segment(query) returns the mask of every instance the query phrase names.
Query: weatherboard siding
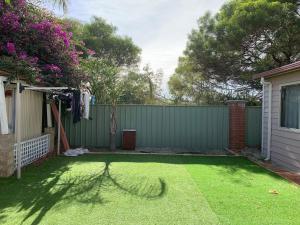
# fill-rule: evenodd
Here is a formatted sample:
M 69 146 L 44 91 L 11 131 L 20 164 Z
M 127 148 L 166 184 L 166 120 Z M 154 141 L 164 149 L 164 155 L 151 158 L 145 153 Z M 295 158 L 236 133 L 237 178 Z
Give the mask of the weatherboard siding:
M 280 76 L 273 77 L 270 81 L 272 82 L 272 125 L 271 148 L 271 159 L 273 163 L 286 167 L 288 169 L 295 171 L 300 172 L 300 132 L 291 131 L 291 130 L 280 127 L 280 121 L 281 99 L 281 85 L 285 85 L 290 84 L 296 82 L 300 82 L 300 71 L 294 72 Z

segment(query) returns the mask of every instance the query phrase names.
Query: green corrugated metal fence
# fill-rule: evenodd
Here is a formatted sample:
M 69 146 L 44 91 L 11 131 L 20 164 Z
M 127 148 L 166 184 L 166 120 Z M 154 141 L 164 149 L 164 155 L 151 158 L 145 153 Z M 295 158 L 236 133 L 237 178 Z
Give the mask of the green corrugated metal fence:
M 246 142 L 247 146 L 252 147 L 259 147 L 261 144 L 261 128 L 262 112 L 262 108 L 260 107 L 247 107 L 246 110 Z
M 144 105 L 119 105 L 117 108 L 117 146 L 120 147 L 122 139 L 121 133 L 123 129 L 137 129 L 137 147 L 168 148 L 178 149 L 190 151 L 200 151 L 221 150 L 228 147 L 229 131 L 229 111 L 227 106 L 166 106 Z M 73 124 L 69 114 L 64 121 L 65 128 L 69 141 L 72 146 L 83 146 L 99 148 L 104 148 L 109 147 L 110 105 L 95 105 L 91 107 L 91 116 L 92 120 L 83 120 L 77 124 Z M 250 147 L 256 147 L 260 146 L 261 140 L 261 107 L 246 107 L 246 145 Z
M 228 120 L 229 114 L 227 106 L 165 106 L 143 105 L 119 105 L 117 108 L 117 147 L 121 146 L 121 131 L 124 129 L 137 129 L 137 147 L 170 148 L 181 149 L 185 149 L 189 151 L 199 151 L 220 150 L 228 147 Z M 110 105 L 95 105 L 91 107 L 91 114 L 92 120 L 84 120 L 74 125 L 70 116 L 66 116 L 64 123 L 65 129 L 71 145 L 75 146 L 100 147 L 109 147 L 109 129 Z

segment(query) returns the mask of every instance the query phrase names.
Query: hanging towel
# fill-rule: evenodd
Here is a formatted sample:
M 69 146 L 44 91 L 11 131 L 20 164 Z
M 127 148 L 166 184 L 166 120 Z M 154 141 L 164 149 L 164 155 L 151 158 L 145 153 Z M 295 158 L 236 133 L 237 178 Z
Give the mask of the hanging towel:
M 2 77 L 0 77 L 0 122 L 1 134 L 7 134 L 9 133 L 8 124 L 7 114 L 6 105 L 5 96 L 4 83 L 3 85 L 4 78 Z
M 83 96 L 84 105 L 83 118 L 85 119 L 89 119 L 90 103 L 90 94 L 88 92 L 84 92 L 84 98 Z

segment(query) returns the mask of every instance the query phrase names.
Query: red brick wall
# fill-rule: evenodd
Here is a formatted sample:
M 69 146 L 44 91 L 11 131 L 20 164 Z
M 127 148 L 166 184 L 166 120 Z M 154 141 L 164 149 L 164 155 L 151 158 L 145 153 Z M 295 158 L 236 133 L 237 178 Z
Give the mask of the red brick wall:
M 239 152 L 246 147 L 245 143 L 246 123 L 246 116 L 245 101 L 228 101 L 229 109 L 229 149 L 236 152 Z

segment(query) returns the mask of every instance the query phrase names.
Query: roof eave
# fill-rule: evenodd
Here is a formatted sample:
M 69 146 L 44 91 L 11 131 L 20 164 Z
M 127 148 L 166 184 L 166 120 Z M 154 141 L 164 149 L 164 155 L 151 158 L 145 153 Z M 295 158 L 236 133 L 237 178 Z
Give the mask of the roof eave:
M 253 75 L 253 79 L 265 78 L 269 78 L 282 75 L 297 71 L 300 71 L 300 67 L 299 69 L 290 70 L 282 72 L 279 72 L 277 73 L 264 75 L 263 73 Z
M 258 79 L 263 77 L 264 78 L 268 78 L 285 74 L 293 72 L 298 71 L 300 70 L 300 61 L 297 61 L 297 62 L 280 67 L 267 71 L 253 75 L 253 79 Z

